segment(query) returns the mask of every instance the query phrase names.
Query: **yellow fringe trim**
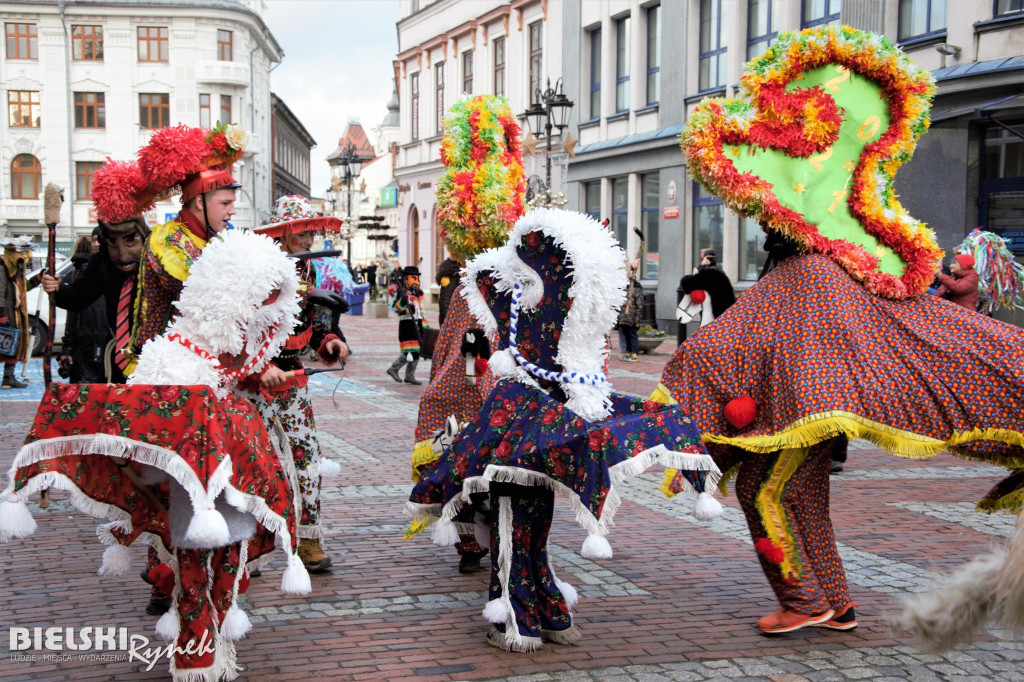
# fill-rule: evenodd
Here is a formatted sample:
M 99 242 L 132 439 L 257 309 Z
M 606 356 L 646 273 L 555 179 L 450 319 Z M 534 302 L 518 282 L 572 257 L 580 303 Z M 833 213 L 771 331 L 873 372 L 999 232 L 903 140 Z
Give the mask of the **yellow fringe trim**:
M 411 460 L 412 474 L 412 479 L 414 483 L 419 481 L 421 474 L 425 469 L 439 458 L 439 453 L 434 451 L 432 440 L 426 439 L 415 444 Z
M 650 397 L 649 400 L 658 402 L 669 405 L 677 404 L 677 401 L 672 396 L 668 388 L 659 382 L 659 383 Z
M 1018 515 L 1024 508 L 1024 489 L 1019 489 L 1008 494 L 996 500 L 983 499 L 977 503 L 977 510 L 988 513 L 992 513 L 1002 511 L 1007 511 Z
M 405 532 L 402 539 L 410 539 L 421 533 L 429 527 L 431 523 L 425 521 L 417 520 L 410 523 Z
M 805 461 L 809 448 L 791 448 L 782 451 L 773 465 L 768 479 L 761 487 L 756 497 L 755 504 L 760 514 L 764 528 L 770 540 L 784 552 L 784 559 L 780 566 L 783 577 L 801 574 L 801 565 L 791 527 L 788 522 L 782 499 L 785 488 L 792 478 L 797 468 Z

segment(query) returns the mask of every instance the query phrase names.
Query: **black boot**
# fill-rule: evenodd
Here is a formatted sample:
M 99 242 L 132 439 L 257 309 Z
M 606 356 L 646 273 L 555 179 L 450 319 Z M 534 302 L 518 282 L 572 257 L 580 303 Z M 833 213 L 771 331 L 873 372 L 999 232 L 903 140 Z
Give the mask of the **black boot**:
M 26 388 L 27 384 L 20 381 L 15 378 L 15 364 L 5 364 L 2 382 L 0 388 L 5 389 L 19 389 Z

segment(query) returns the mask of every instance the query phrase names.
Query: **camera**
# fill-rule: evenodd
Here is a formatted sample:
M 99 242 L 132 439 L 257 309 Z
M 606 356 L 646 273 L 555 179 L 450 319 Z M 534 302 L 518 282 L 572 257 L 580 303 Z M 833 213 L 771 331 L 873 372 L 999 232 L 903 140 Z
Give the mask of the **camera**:
M 78 365 L 73 363 L 70 359 L 62 358 L 58 363 L 57 373 L 61 378 L 68 379 L 73 383 L 77 383 L 81 375 Z

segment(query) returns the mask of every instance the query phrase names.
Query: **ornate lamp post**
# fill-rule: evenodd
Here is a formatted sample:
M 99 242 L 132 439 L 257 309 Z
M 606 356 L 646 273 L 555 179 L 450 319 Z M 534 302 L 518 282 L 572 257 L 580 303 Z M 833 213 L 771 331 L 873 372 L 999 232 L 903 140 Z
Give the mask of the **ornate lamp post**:
M 351 223 L 352 209 L 352 184 L 355 177 L 359 175 L 364 159 L 357 155 L 355 145 L 349 141 L 341 149 L 339 154 L 328 159 L 329 164 L 333 167 L 340 167 L 343 174 L 344 181 L 347 187 L 347 210 L 344 229 L 342 235 L 347 240 L 347 260 L 350 265 L 352 261 L 352 248 L 351 241 L 354 234 Z
M 547 87 L 543 92 L 538 88 L 534 94 L 534 102 L 521 116 L 527 119 L 531 133 L 536 137 L 540 137 L 542 129 L 546 137 L 546 187 L 549 193 L 552 187 L 551 176 L 551 139 L 553 129 L 557 128 L 560 134 L 568 125 L 569 116 L 574 103 L 562 92 L 562 79 L 558 78 L 553 89 L 548 77 Z

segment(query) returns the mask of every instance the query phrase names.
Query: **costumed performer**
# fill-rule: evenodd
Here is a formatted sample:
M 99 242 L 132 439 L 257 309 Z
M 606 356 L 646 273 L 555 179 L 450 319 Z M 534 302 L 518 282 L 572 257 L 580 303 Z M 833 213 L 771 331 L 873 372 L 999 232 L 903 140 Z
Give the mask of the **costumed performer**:
M 424 294 L 420 286 L 420 271 L 414 264 L 397 271 L 397 281 L 388 287 L 391 295 L 390 309 L 397 313 L 399 321 L 398 332 L 400 354 L 385 372 L 395 381 L 401 383 L 399 372 L 405 366 L 404 382 L 415 385 L 423 384 L 414 375 L 421 355 L 424 330 L 421 303 Z
M 485 501 L 489 509 L 489 544 L 493 549 L 489 601 L 482 615 L 495 626 L 487 633 L 488 644 L 510 651 L 533 651 L 547 641 L 570 645 L 581 636 L 570 611 L 576 600 L 576 590 L 556 577 L 546 552 L 555 492 L 569 498 L 576 519 L 591 532 L 583 549 L 585 557 L 611 556 L 605 534 L 620 500 L 614 484 L 657 464 L 683 468 L 694 491 L 699 493 L 697 515 L 708 519 L 722 509 L 705 489 L 714 487 L 720 473 L 700 443 L 700 435 L 679 408 L 613 393 L 603 370 L 607 355 L 605 336 L 614 323 L 625 296 L 624 254 L 609 231 L 584 214 L 539 208 L 518 220 L 505 246 L 484 252 L 466 264 L 461 292 L 473 314 L 500 341 L 488 364 L 499 380 L 479 412 L 414 487 L 406 510 L 415 520 L 436 521 L 432 534 L 435 544 L 454 544 L 460 537 L 453 521 L 463 507 Z
M 847 631 L 858 624 L 829 515 L 829 459 L 850 438 L 865 438 L 899 456 L 927 457 L 943 450 L 1016 469 L 1018 473 L 991 490 L 984 505 L 1019 509 L 1024 468 L 1024 332 L 924 293 L 941 253 L 930 230 L 907 214 L 893 195 L 893 176 L 927 128 L 934 81 L 884 37 L 842 26 L 825 26 L 783 35 L 764 55 L 747 63 L 739 99 L 707 99 L 697 107 L 682 136 L 682 147 L 693 176 L 731 208 L 766 225 L 779 263 L 720 317 L 682 344 L 666 367 L 655 397 L 682 405 L 697 423 L 707 447 L 724 472 L 739 467 L 736 488 L 761 566 L 781 606 L 757 623 L 764 633 L 783 633 L 811 626 Z
M 164 564 L 150 571 L 149 578 L 173 596 L 173 607 L 156 623 L 157 634 L 175 645 L 169 667 L 175 679 L 212 681 L 237 677 L 234 643 L 252 627 L 235 600 L 249 583 L 244 564 L 272 551 L 277 541 L 289 559 L 281 590 L 296 595 L 310 592 L 309 577 L 295 550 L 296 512 L 293 502 L 294 470 L 284 448 L 276 447 L 251 403 L 229 391 L 235 381 L 261 369 L 286 341 L 299 311 L 296 268 L 270 239 L 237 231 L 211 243 L 193 266 L 178 303 L 179 315 L 164 334 L 148 342 L 129 384 L 51 384 L 44 396 L 32 427 L 13 464 L 10 484 L 0 496 L 0 541 L 32 535 L 36 525 L 23 500 L 42 486 L 70 490 L 72 503 L 86 513 L 111 520 L 96 531 L 106 548 L 100 574 L 125 575 L 132 565 L 128 546 L 143 535 L 155 546 Z M 223 296 L 230 284 L 233 296 Z
M 494 382 L 485 365 L 490 353 L 488 340 L 461 293 L 461 272 L 466 262 L 486 249 L 502 246 L 517 219 L 522 215 L 525 189 L 519 126 L 505 98 L 488 95 L 460 98 L 445 116 L 441 155 L 445 168 L 437 187 L 437 219 L 449 258 L 439 268 L 450 281 L 442 287 L 441 300 L 447 295 L 451 302 L 440 311 L 443 320 L 433 354 L 429 384 L 420 398 L 412 463 L 413 482 L 441 455 L 442 434 L 449 419 L 455 419 L 447 439 L 477 415 Z M 459 571 L 467 574 L 479 569 L 487 550 L 476 541 L 471 508 L 455 521 L 460 529 L 460 540 L 455 546 L 460 557 Z
M 954 248 L 955 254 L 963 254 L 971 256 L 974 262 L 974 269 L 978 275 L 979 302 L 978 311 L 990 316 L 995 312 L 1002 309 L 1013 312 L 1015 308 L 1024 308 L 1024 264 L 1017 262 L 1005 239 L 998 235 L 978 228 L 971 231 L 960 245 Z
M 298 523 L 299 555 L 309 572 L 322 572 L 331 566 L 332 560 L 322 549 L 323 531 L 321 520 L 321 475 L 336 476 L 339 466 L 323 457 L 317 436 L 307 379 L 300 356 L 307 349 L 314 350 L 322 362 L 330 366 L 348 358 L 349 350 L 340 328 L 326 329 L 311 303 L 305 302 L 298 318 L 298 324 L 280 351 L 260 373 L 254 373 L 240 385 L 240 393 L 253 402 L 268 428 L 278 420 L 286 434 L 297 477 L 300 506 Z M 273 222 L 253 231 L 276 240 L 286 254 L 301 254 L 309 252 L 318 231 L 339 231 L 341 223 L 339 218 L 318 216 L 308 198 L 297 195 L 284 195 L 276 201 Z M 308 260 L 296 262 L 301 280 L 307 284 L 314 275 Z
M 15 375 L 16 364 L 20 361 L 27 362 L 29 355 L 30 334 L 28 313 L 26 272 L 31 259 L 31 238 L 24 236 L 3 243 L 2 264 L 0 275 L 0 326 L 7 327 L 0 336 L 0 357 L 4 365 L 1 389 L 19 389 L 28 387 L 26 383 L 18 380 Z

